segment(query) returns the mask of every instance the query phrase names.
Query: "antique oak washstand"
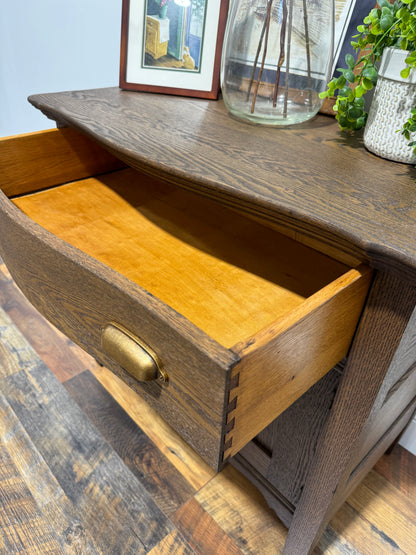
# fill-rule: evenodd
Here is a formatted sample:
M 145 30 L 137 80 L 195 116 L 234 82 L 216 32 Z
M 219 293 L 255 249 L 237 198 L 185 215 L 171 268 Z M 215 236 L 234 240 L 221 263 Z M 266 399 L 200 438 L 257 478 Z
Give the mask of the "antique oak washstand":
M 331 516 L 409 421 L 416 407 L 416 224 L 416 190 L 414 168 L 378 159 L 354 141 L 340 135 L 333 119 L 322 115 L 301 126 L 277 130 L 246 125 L 230 118 L 221 102 L 132 93 L 112 88 L 32 96 L 29 101 L 58 123 L 59 129 L 4 139 L 1 147 L 0 252 L 17 283 L 36 307 L 62 331 L 126 381 L 160 413 L 212 467 L 218 470 L 229 459 L 254 481 L 289 529 L 285 551 L 291 555 L 310 551 Z

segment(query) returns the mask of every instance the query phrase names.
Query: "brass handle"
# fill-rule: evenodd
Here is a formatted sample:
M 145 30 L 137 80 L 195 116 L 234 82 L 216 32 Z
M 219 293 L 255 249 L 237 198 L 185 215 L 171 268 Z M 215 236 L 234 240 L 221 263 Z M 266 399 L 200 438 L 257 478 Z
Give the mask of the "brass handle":
M 147 345 L 120 325 L 111 323 L 106 326 L 103 330 L 101 339 L 103 352 L 110 357 L 138 381 L 151 381 L 159 378 L 164 381 L 168 380 L 166 374 L 161 370 L 158 358 Z

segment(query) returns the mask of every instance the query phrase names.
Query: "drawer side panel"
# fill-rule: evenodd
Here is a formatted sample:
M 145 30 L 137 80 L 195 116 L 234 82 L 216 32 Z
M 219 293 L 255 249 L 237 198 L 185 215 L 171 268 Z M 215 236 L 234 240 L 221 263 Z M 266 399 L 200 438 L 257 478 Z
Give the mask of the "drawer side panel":
M 233 370 L 233 381 L 238 374 L 238 385 L 230 394 L 230 404 L 232 408 L 228 415 L 228 420 L 234 424 L 226 437 L 225 450 L 225 459 L 235 454 L 256 435 L 300 397 L 347 354 L 370 284 L 372 273 L 368 267 L 364 266 L 356 270 L 351 270 L 309 298 L 296 310 L 275 325 L 265 329 L 239 350 L 241 361 Z M 266 405 L 270 410 L 263 410 Z
M 0 189 L 8 196 L 14 196 L 33 191 L 117 169 L 125 166 L 122 162 L 90 139 L 70 128 L 48 130 L 10 137 L 0 139 Z

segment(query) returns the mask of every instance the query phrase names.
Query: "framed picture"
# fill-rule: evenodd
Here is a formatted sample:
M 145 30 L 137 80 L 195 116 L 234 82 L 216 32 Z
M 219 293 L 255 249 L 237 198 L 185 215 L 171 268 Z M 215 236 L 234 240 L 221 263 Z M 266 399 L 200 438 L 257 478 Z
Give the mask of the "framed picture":
M 334 73 L 337 67 L 345 67 L 345 56 L 348 52 L 355 57 L 357 54 L 351 45 L 352 36 L 357 34 L 357 26 L 361 24 L 366 16 L 376 4 L 376 0 L 335 0 L 335 27 L 334 46 L 333 69 L 332 73 Z
M 120 88 L 128 90 L 165 93 L 205 98 L 216 99 L 219 91 L 219 76 L 222 45 L 228 9 L 228 0 L 123 0 L 122 17 L 120 77 Z
M 357 53 L 351 45 L 352 36 L 357 34 L 357 26 L 361 24 L 366 15 L 376 6 L 376 0 L 335 0 L 334 4 L 335 14 L 334 37 L 334 48 L 333 63 L 330 78 L 339 75 L 337 68 L 346 68 L 345 57 L 348 53 L 356 57 Z M 319 112 L 334 116 L 335 112 L 332 110 L 335 103 L 335 98 L 326 98 Z

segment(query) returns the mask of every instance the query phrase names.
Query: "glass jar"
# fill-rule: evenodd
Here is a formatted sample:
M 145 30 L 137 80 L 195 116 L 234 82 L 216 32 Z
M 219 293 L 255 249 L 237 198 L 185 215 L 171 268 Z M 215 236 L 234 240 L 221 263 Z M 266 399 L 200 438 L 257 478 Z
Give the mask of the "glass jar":
M 233 0 L 224 41 L 221 72 L 222 93 L 226 106 L 233 115 L 252 122 L 270 125 L 288 125 L 303 122 L 313 117 L 323 104 L 318 94 L 325 90 L 330 74 L 333 48 L 334 0 Z

